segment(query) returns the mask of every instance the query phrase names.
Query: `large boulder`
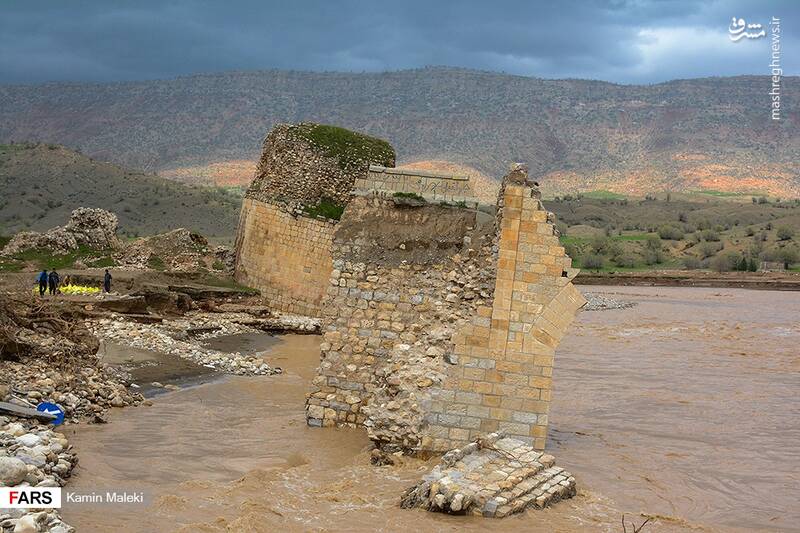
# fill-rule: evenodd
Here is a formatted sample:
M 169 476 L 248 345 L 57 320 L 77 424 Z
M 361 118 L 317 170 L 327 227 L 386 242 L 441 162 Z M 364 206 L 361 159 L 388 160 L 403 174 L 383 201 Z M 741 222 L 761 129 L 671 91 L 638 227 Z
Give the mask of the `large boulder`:
M 84 245 L 96 249 L 120 249 L 121 243 L 116 234 L 119 226 L 118 217 L 112 212 L 97 208 L 89 208 L 81 207 L 72 212 L 70 219 L 64 228 L 67 232 L 73 235 L 78 245 Z
M 0 486 L 15 486 L 24 481 L 27 475 L 28 471 L 26 464 L 21 460 L 14 457 L 0 457 Z

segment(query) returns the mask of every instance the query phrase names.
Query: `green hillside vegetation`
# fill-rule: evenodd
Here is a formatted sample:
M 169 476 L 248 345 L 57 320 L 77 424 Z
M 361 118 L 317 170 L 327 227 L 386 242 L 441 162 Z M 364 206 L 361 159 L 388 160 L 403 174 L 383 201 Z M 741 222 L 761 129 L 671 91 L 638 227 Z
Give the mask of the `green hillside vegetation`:
M 49 270 L 54 269 L 58 270 L 73 267 L 79 261 L 88 267 L 99 268 L 111 267 L 116 264 L 112 256 L 113 250 L 94 249 L 81 245 L 78 249 L 66 254 L 54 255 L 51 251 L 34 249 L 24 251 L 10 257 L 0 257 L 0 272 L 15 272 L 31 268 L 40 269 L 45 268 Z
M 78 207 L 99 207 L 116 213 L 120 220 L 120 232 L 122 236 L 132 237 L 163 232 L 179 227 L 185 227 L 211 238 L 229 240 L 235 234 L 240 204 L 238 192 L 219 188 L 192 187 L 166 180 L 154 175 L 131 171 L 112 164 L 98 161 L 76 152 L 57 145 L 23 143 L 0 146 L 0 184 L 4 190 L 0 200 L 0 234 L 8 235 L 25 230 L 39 231 L 62 225 L 67 221 L 72 210 Z
M 544 202 L 546 207 L 556 214 L 562 242 L 576 266 L 589 270 L 618 271 L 660 269 L 707 269 L 719 271 L 756 270 L 763 261 L 781 263 L 790 268 L 800 266 L 800 200 L 783 201 L 754 196 L 746 202 L 711 199 L 699 201 L 690 197 L 675 198 L 671 195 L 650 195 L 646 198 L 603 199 L 584 195 L 569 195 Z

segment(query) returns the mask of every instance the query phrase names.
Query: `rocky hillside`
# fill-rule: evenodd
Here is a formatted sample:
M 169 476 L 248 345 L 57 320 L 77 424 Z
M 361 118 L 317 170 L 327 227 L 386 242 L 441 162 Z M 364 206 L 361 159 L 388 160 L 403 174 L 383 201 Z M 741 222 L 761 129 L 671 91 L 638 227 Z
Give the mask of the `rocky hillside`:
M 33 140 L 62 143 L 102 159 L 149 171 L 164 169 L 183 178 L 219 176 L 219 169 L 248 174 L 239 181 L 253 178 L 243 160 L 257 161 L 263 137 L 276 123 L 310 121 L 339 125 L 387 140 L 397 149 L 399 163 L 423 160 L 441 160 L 468 165 L 491 176 L 501 176 L 512 159 L 527 162 L 546 192 L 604 189 L 637 194 L 660 190 L 762 191 L 781 196 L 800 195 L 800 179 L 796 163 L 800 152 L 796 106 L 798 79 L 789 76 L 784 79 L 782 104 L 785 112 L 782 122 L 770 121 L 765 78 L 753 76 L 680 80 L 649 86 L 625 86 L 587 80 L 548 80 L 447 68 L 433 68 L 386 73 L 235 72 L 156 81 L 104 84 L 54 84 L 0 87 L 0 141 Z
M 4 191 L 0 199 L 0 235 L 8 235 L 24 230 L 44 230 L 61 224 L 75 208 L 84 206 L 104 208 L 119 215 L 121 234 L 130 236 L 158 233 L 178 227 L 186 227 L 212 237 L 229 237 L 235 233 L 240 199 L 220 190 L 186 186 L 155 176 L 127 170 L 116 165 L 99 161 L 57 145 L 14 144 L 0 146 L 0 185 Z

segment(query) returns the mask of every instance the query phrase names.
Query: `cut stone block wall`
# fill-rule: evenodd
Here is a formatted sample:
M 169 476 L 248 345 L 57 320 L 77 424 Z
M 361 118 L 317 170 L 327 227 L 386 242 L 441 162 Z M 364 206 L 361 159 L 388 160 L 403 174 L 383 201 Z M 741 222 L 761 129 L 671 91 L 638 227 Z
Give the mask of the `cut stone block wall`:
M 359 192 L 374 192 L 391 194 L 395 192 L 415 193 L 430 201 L 455 203 L 464 202 L 474 205 L 478 203 L 470 186 L 468 177 L 413 170 L 392 168 L 375 165 L 370 165 L 366 177 L 360 177 L 355 180 L 354 189 Z
M 475 213 L 475 221 L 463 223 L 462 245 L 456 245 L 452 233 L 437 250 L 420 255 L 419 248 L 436 243 L 442 231 L 455 225 L 447 208 L 432 205 L 400 209 L 387 200 L 364 198 L 350 203 L 334 236 L 332 277 L 323 303 L 325 327 L 320 370 L 306 404 L 309 425 L 363 425 L 379 447 L 412 451 L 445 451 L 468 442 L 481 434 L 500 430 L 541 450 L 545 445 L 555 349 L 584 300 L 571 281 L 577 273 L 560 243 L 550 217 L 523 176 L 522 183 L 508 180 L 503 185 L 497 223 L 480 224 L 478 211 L 453 208 L 448 210 Z M 398 211 L 402 211 L 408 228 L 423 227 L 423 238 L 403 240 L 404 229 L 398 226 Z M 391 255 L 378 253 L 389 241 L 380 232 L 394 231 L 400 236 Z M 370 233 L 360 229 L 356 221 L 369 217 L 394 221 L 390 224 L 370 224 Z
M 509 185 L 504 188 L 504 206 L 500 223 L 496 280 L 492 307 L 481 307 L 471 323 L 460 330 L 452 339 L 458 363 L 450 372 L 440 391 L 436 391 L 428 414 L 430 443 L 427 447 L 443 451 L 486 432 L 500 431 L 531 442 L 536 449 L 545 449 L 555 350 L 576 313 L 586 302 L 571 281 L 577 273 L 548 220 L 548 214 L 527 186 Z
M 328 284 L 332 267 L 331 248 L 335 224 L 327 221 L 289 214 L 278 206 L 250 198 L 245 198 L 242 207 L 236 243 L 236 280 L 240 283 L 260 289 L 272 308 L 284 312 L 318 317 L 321 313 L 320 306 Z

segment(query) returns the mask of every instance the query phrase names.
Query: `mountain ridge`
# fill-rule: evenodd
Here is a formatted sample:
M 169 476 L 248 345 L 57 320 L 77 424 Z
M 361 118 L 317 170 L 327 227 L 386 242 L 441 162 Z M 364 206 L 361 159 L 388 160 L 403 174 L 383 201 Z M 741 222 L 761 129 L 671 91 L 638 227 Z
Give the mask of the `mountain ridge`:
M 637 195 L 659 190 L 685 191 L 703 189 L 800 197 L 798 114 L 793 111 L 798 77 L 785 77 L 781 104 L 786 114 L 779 123 L 769 120 L 766 76 L 717 77 L 670 81 L 651 85 L 623 85 L 597 80 L 547 79 L 447 67 L 373 73 L 330 73 L 272 70 L 201 74 L 154 81 L 0 86 L 0 141 L 29 140 L 64 144 L 121 165 L 186 175 L 212 164 L 224 169 L 228 161 L 256 160 L 262 139 L 275 123 L 309 121 L 335 124 L 389 140 L 398 152 L 399 164 L 421 160 L 447 161 L 472 167 L 492 177 L 500 177 L 511 161 L 527 162 L 547 193 L 603 189 Z M 245 165 L 236 163 L 230 172 L 244 172 Z

